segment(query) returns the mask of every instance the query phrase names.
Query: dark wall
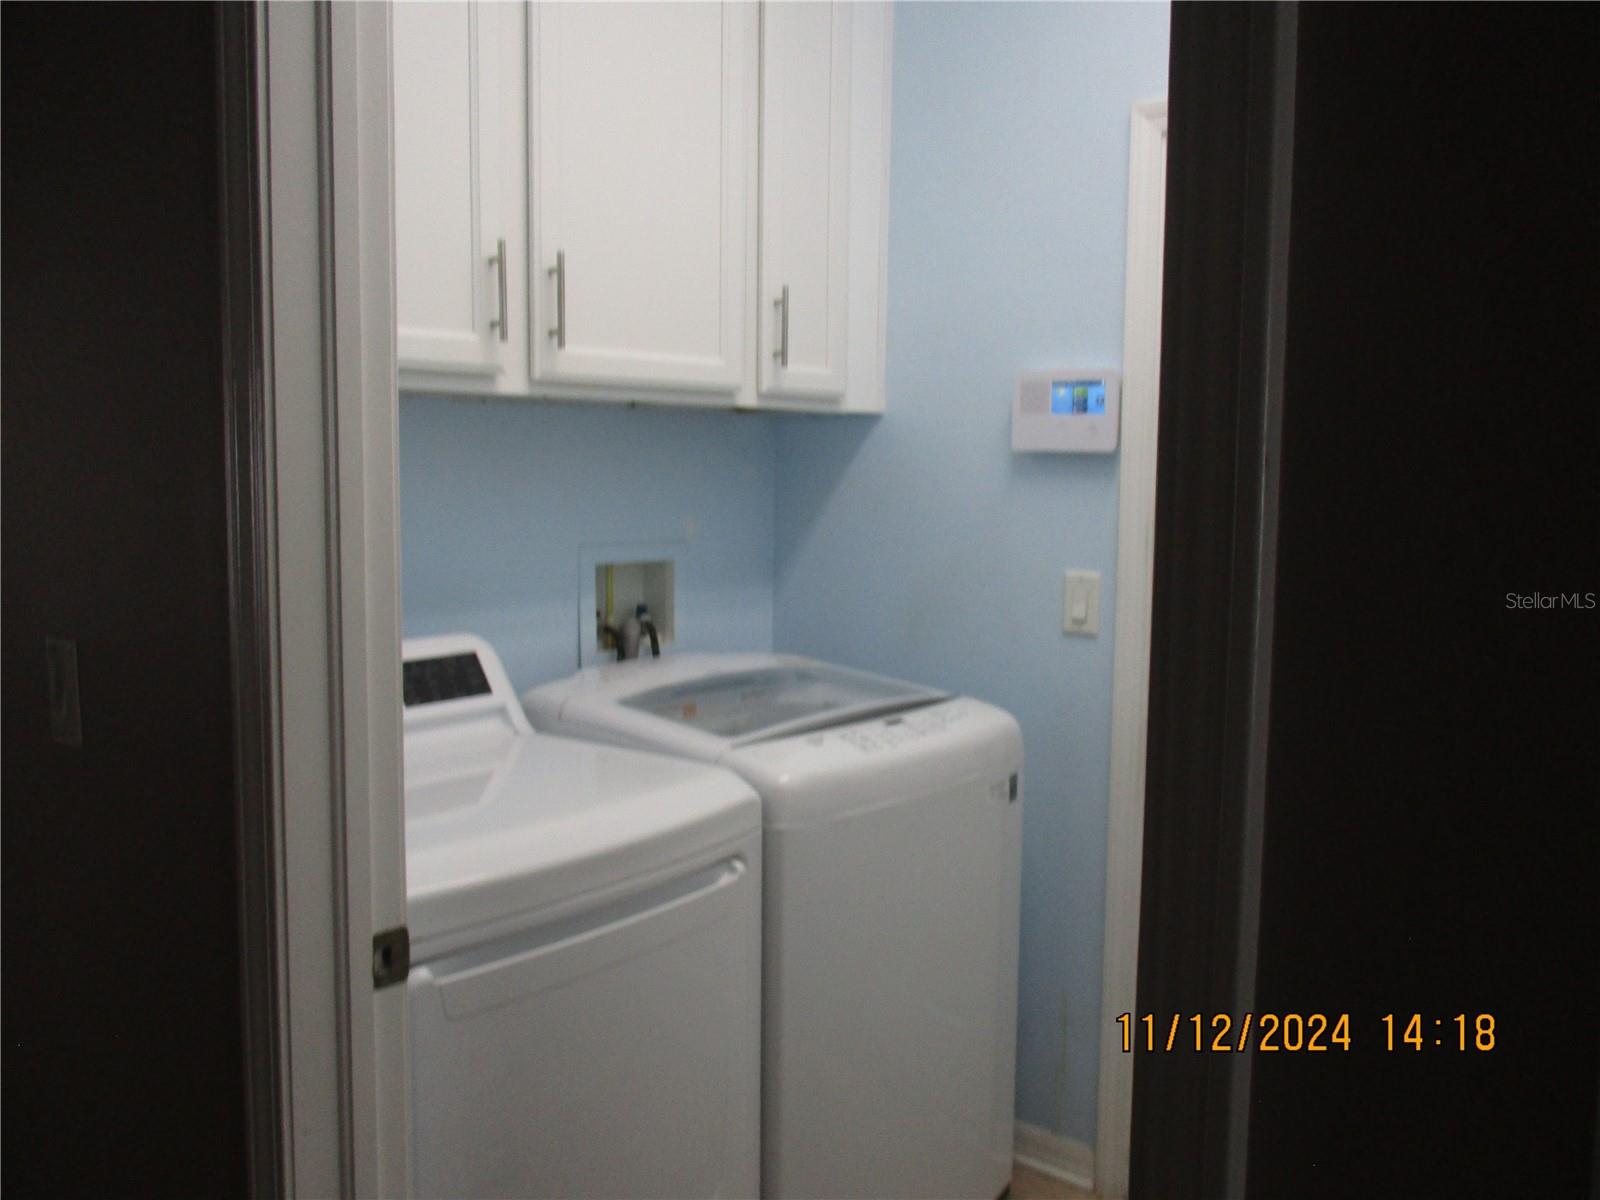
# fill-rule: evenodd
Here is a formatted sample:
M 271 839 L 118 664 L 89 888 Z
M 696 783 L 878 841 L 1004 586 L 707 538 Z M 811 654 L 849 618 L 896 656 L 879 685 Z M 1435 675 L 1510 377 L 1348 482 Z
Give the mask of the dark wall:
M 1274 661 L 1257 1008 L 1281 1012 L 1350 1012 L 1352 1051 L 1255 1056 L 1249 1181 L 1251 1196 L 1588 1196 L 1595 1143 L 1600 919 L 1597 847 L 1600 601 L 1600 195 L 1595 182 L 1600 16 L 1594 8 L 1301 5 Z M 1425 1049 L 1386 1051 L 1382 1014 L 1421 1015 Z M 1454 1015 L 1494 1015 L 1494 1050 L 1459 1052 Z M 1510 609 L 1506 594 L 1585 594 L 1579 608 Z
M 245 1188 L 228 664 L 214 11 L 204 4 L 120 7 L 8 4 L 3 9 L 3 627 L 3 1170 L 6 1195 L 235 1195 Z M 82 748 L 54 744 L 48 722 L 45 636 L 76 639 L 82 696 Z

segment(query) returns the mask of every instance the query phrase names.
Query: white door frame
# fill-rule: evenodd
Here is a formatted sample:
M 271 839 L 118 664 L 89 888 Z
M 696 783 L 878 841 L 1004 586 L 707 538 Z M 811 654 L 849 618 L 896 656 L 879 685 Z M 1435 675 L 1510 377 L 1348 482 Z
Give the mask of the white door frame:
M 1127 1197 L 1134 1061 L 1112 1033 L 1117 1014 L 1133 1011 L 1135 1001 L 1141 884 L 1152 602 L 1166 162 L 1167 102 L 1163 99 L 1135 103 L 1131 121 L 1117 567 L 1104 945 L 1103 954 L 1095 1187 L 1102 1200 Z
M 288 1196 L 399 1196 L 409 1193 L 404 986 L 375 986 L 373 935 L 405 924 L 396 468 L 396 407 L 392 278 L 389 11 L 383 5 L 257 4 L 253 11 L 259 306 L 257 343 L 260 443 L 247 458 L 252 481 L 238 496 L 255 515 L 256 596 L 266 640 L 260 844 L 241 842 L 241 874 L 259 868 L 259 894 L 246 893 L 243 957 L 272 1017 L 251 1050 L 253 1081 L 270 1057 L 273 1087 L 254 1087 L 252 1130 L 253 1185 L 275 1176 Z

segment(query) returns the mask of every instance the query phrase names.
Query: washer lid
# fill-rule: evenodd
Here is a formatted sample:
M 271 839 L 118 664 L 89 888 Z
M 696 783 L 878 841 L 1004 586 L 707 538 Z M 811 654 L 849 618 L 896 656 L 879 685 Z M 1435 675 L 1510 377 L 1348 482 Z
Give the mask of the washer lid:
M 539 734 L 515 736 L 494 752 L 460 756 L 408 777 L 406 837 L 409 929 L 418 960 L 471 940 L 509 932 L 574 899 L 647 874 L 760 828 L 760 803 L 749 785 L 727 770 L 681 760 Z
M 571 729 L 589 736 L 604 736 L 714 758 L 729 747 L 747 745 L 911 709 L 949 698 L 947 692 L 803 658 L 767 655 L 680 655 L 583 671 L 565 682 L 525 693 L 523 703 L 539 728 Z
M 668 685 L 631 695 L 619 701 L 623 706 L 739 744 L 831 726 L 942 699 L 947 695 L 932 689 L 822 663 L 804 662 L 768 666 L 708 676 L 684 684 Z

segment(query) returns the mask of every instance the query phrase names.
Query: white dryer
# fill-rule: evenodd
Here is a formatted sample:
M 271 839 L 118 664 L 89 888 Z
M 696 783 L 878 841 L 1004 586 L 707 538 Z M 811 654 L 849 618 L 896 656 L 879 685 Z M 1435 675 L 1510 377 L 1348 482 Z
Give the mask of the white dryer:
M 407 883 L 413 966 L 408 980 L 414 1195 L 426 1197 L 702 1197 L 751 1195 L 757 1190 L 759 1163 L 760 810 L 751 788 L 728 771 L 531 732 L 495 653 L 477 637 L 408 640 L 404 648 Z
M 681 655 L 603 666 L 525 693 L 523 703 L 535 727 L 621 745 L 649 748 L 728 767 L 755 786 L 764 802 L 765 844 L 762 1190 L 767 1197 L 962 1197 L 990 1200 L 1009 1186 L 1012 1158 L 1020 854 L 1022 741 L 1014 718 L 987 703 L 803 659 L 765 655 Z

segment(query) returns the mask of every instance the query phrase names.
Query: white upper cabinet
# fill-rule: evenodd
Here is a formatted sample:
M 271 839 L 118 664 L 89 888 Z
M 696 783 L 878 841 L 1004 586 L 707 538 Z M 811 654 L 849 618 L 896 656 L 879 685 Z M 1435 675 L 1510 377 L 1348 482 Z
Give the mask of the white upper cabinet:
M 764 395 L 838 400 L 847 385 L 851 61 L 852 5 L 779 0 L 762 5 L 759 279 L 762 312 L 757 324 L 760 392 Z
M 497 33 L 498 6 L 473 3 L 420 2 L 394 5 L 392 16 L 394 67 L 394 133 L 397 353 L 401 368 L 488 379 L 501 372 L 508 358 L 509 293 L 519 269 L 520 237 L 508 245 L 500 70 Z
M 744 3 L 539 3 L 529 9 L 529 89 L 532 372 L 536 383 L 659 387 L 722 394 L 725 405 L 746 381 L 756 148 L 758 9 Z
M 863 0 L 848 6 L 852 18 L 849 207 L 849 332 L 848 383 L 840 411 L 866 413 L 884 412 L 887 293 L 890 130 L 893 45 L 893 10 L 888 0 Z
M 469 3 L 408 0 L 393 6 L 398 353 L 402 388 L 484 394 L 850 413 L 882 412 L 892 6 L 879 0 L 855 2 Z

